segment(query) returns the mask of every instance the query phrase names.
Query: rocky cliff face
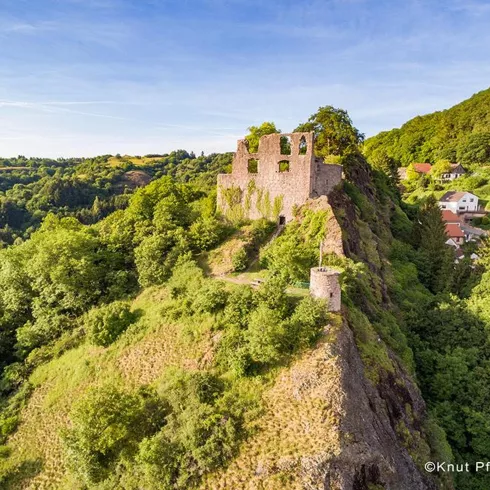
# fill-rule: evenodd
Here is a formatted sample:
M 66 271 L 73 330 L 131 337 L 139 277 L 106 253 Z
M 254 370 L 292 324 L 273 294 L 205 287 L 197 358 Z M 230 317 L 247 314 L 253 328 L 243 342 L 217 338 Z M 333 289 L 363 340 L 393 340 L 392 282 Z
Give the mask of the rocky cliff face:
M 401 366 L 397 365 L 395 372 L 380 381 L 376 388 L 365 376 L 364 367 L 351 330 L 345 321 L 337 337 L 335 348 L 338 359 L 342 389 L 341 448 L 339 455 L 328 463 L 325 469 L 324 490 L 369 490 L 375 488 L 381 488 L 393 490 L 421 490 L 437 488 L 436 482 L 422 472 L 412 458 L 406 446 L 408 438 L 419 437 L 418 444 L 423 445 L 423 423 L 425 416 L 425 405 L 417 387 L 404 371 Z
M 264 395 L 264 412 L 257 422 L 255 434 L 244 443 L 239 455 L 225 471 L 213 474 L 204 482 L 201 488 L 226 489 L 259 489 L 354 490 L 430 490 L 438 488 L 436 481 L 420 470 L 408 450 L 424 450 L 423 422 L 425 415 L 425 405 L 417 388 L 400 366 L 388 377 L 375 386 L 365 377 L 365 370 L 359 351 L 348 323 L 339 317 L 339 324 L 327 326 L 325 339 L 320 342 L 315 349 L 307 353 L 279 374 L 274 384 Z

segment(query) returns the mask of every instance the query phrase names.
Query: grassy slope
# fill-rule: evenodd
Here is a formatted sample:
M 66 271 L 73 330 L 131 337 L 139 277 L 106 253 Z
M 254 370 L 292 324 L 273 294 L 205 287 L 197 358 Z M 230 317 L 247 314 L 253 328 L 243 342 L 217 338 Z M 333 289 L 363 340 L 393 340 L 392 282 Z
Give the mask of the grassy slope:
M 133 309 L 141 312 L 141 318 L 119 340 L 106 349 L 86 343 L 37 368 L 29 378 L 35 390 L 21 414 L 20 426 L 7 442 L 13 453 L 8 461 L 10 465 L 22 464 L 18 482 L 14 481 L 11 488 L 46 489 L 74 489 L 79 487 L 66 470 L 60 432 L 70 424 L 69 414 L 72 406 L 90 387 L 109 383 L 133 388 L 154 383 L 170 368 L 177 367 L 193 370 L 209 367 L 213 358 L 213 318 L 203 324 L 201 317 L 193 324 L 167 324 L 162 319 L 162 303 L 166 295 L 165 289 L 152 288 L 144 291 L 133 303 Z M 236 488 L 252 477 L 257 485 L 267 483 L 267 488 L 282 488 L 286 479 L 290 488 L 300 488 L 300 482 L 295 482 L 294 469 L 301 457 L 313 455 L 327 444 L 332 455 L 340 451 L 339 416 L 325 400 L 335 396 L 339 390 L 338 371 L 335 359 L 321 364 L 327 339 L 323 339 L 315 350 L 308 352 L 288 366 L 280 367 L 265 376 L 242 379 L 240 389 L 255 396 L 263 394 L 263 410 L 260 417 L 249 422 L 253 435 L 243 445 L 237 458 L 223 471 L 209 476 L 202 484 L 202 488 Z M 31 466 L 25 462 L 31 462 L 34 469 L 42 467 L 41 471 L 29 478 Z M 256 468 L 264 469 L 256 475 Z
M 209 325 L 187 325 L 183 328 L 177 324 L 166 324 L 161 321 L 160 306 L 164 290 L 145 290 L 134 302 L 133 308 L 141 310 L 142 316 L 116 343 L 105 349 L 85 344 L 36 369 L 29 380 L 35 387 L 33 394 L 21 416 L 22 421 L 17 431 L 9 440 L 9 445 L 12 449 L 11 464 L 29 461 L 41 461 L 43 466 L 41 473 L 34 477 L 24 488 L 74 488 L 74 483 L 67 480 L 59 431 L 69 423 L 68 414 L 73 403 L 91 386 L 101 385 L 108 382 L 134 387 L 145 384 L 150 384 L 159 378 L 167 367 L 180 367 L 192 370 L 206 365 L 206 355 L 212 347 Z
M 198 317 L 193 324 L 167 324 L 162 319 L 161 309 L 166 294 L 164 289 L 152 289 L 143 292 L 135 301 L 133 307 L 142 311 L 142 318 L 114 344 L 107 349 L 95 348 L 85 344 L 38 368 L 31 376 L 35 391 L 22 415 L 21 426 L 8 442 L 14 451 L 10 462 L 42 461 L 42 471 L 21 488 L 78 488 L 76 482 L 70 480 L 65 469 L 58 431 L 68 424 L 70 407 L 88 387 L 109 382 L 133 386 L 155 383 L 168 367 L 181 367 L 189 370 L 206 367 L 213 357 L 212 317 L 205 323 Z M 339 370 L 335 356 L 324 356 L 328 346 L 325 337 L 315 349 L 308 351 L 287 366 L 279 367 L 265 377 L 245 378 L 241 389 L 263 396 L 263 412 L 259 418 L 248 421 L 256 431 L 241 447 L 239 454 L 226 469 L 207 476 L 201 488 L 302 488 L 297 469 L 299 458 L 314 458 L 323 451 L 322 457 L 334 456 L 340 452 L 342 435 L 339 428 L 340 413 Z M 366 303 L 375 302 L 374 294 L 382 304 L 383 293 L 379 276 L 388 276 L 384 256 L 390 240 L 389 229 L 383 218 L 389 222 L 390 199 L 376 209 L 365 197 L 371 191 L 369 178 L 356 163 L 349 172 L 361 172 L 357 183 L 363 194 L 353 193 L 352 198 L 359 201 L 359 209 L 355 210 L 345 191 L 339 191 L 336 212 L 342 218 L 347 249 L 352 245 L 349 257 L 369 264 L 374 269 L 371 278 L 374 282 L 367 291 Z M 374 329 L 372 336 L 356 334 L 363 359 L 375 383 L 385 371 L 390 371 L 391 363 L 382 364 L 378 348 L 383 345 Z M 396 332 L 387 333 L 387 341 Z M 403 345 L 399 354 L 404 358 Z

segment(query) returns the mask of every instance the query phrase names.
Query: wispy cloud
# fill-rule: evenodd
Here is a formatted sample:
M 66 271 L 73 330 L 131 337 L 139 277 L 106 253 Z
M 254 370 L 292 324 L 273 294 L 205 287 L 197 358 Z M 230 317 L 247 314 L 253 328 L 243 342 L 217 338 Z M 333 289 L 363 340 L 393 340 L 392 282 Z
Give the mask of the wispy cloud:
M 53 113 L 65 113 L 102 118 L 124 120 L 129 120 L 129 118 L 94 112 L 83 111 L 70 109 L 65 106 L 79 106 L 113 104 L 115 102 L 105 101 L 96 102 L 86 101 L 50 102 L 28 102 L 22 101 L 0 100 L 0 109 L 3 107 L 10 107 L 14 108 L 38 111 Z
M 58 155 L 93 155 L 97 153 L 144 153 L 168 151 L 180 146 L 195 151 L 234 150 L 236 139 L 251 125 L 270 119 L 287 132 L 322 105 L 330 104 L 347 109 L 360 130 L 368 134 L 400 124 L 416 114 L 446 108 L 488 85 L 490 74 L 490 32 L 483 27 L 490 21 L 490 2 L 476 0 L 440 2 L 369 0 L 301 0 L 296 2 L 251 0 L 187 0 L 183 2 L 153 0 L 4 0 L 0 2 L 0 41 L 10 49 L 0 50 L 0 155 L 23 153 Z

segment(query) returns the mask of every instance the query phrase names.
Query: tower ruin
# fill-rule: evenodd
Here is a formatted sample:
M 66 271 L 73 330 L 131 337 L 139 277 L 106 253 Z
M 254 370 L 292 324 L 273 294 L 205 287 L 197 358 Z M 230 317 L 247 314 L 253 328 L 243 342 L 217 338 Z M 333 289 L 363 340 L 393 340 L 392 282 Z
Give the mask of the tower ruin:
M 328 310 L 332 312 L 340 312 L 341 308 L 341 289 L 339 279 L 340 272 L 327 267 L 317 267 L 310 270 L 310 293 L 312 297 L 327 300 L 328 304 Z

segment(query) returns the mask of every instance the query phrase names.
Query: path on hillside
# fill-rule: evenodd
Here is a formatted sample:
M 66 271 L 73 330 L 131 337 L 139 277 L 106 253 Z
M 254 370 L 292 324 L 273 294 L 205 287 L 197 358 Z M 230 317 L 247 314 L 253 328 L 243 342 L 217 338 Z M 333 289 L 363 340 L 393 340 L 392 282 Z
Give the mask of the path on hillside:
M 265 248 L 282 233 L 285 227 L 285 225 L 278 225 L 272 236 L 269 239 L 261 248 Z M 255 264 L 256 264 L 259 259 L 260 255 L 260 251 L 256 256 L 250 263 L 247 269 L 248 272 Z

